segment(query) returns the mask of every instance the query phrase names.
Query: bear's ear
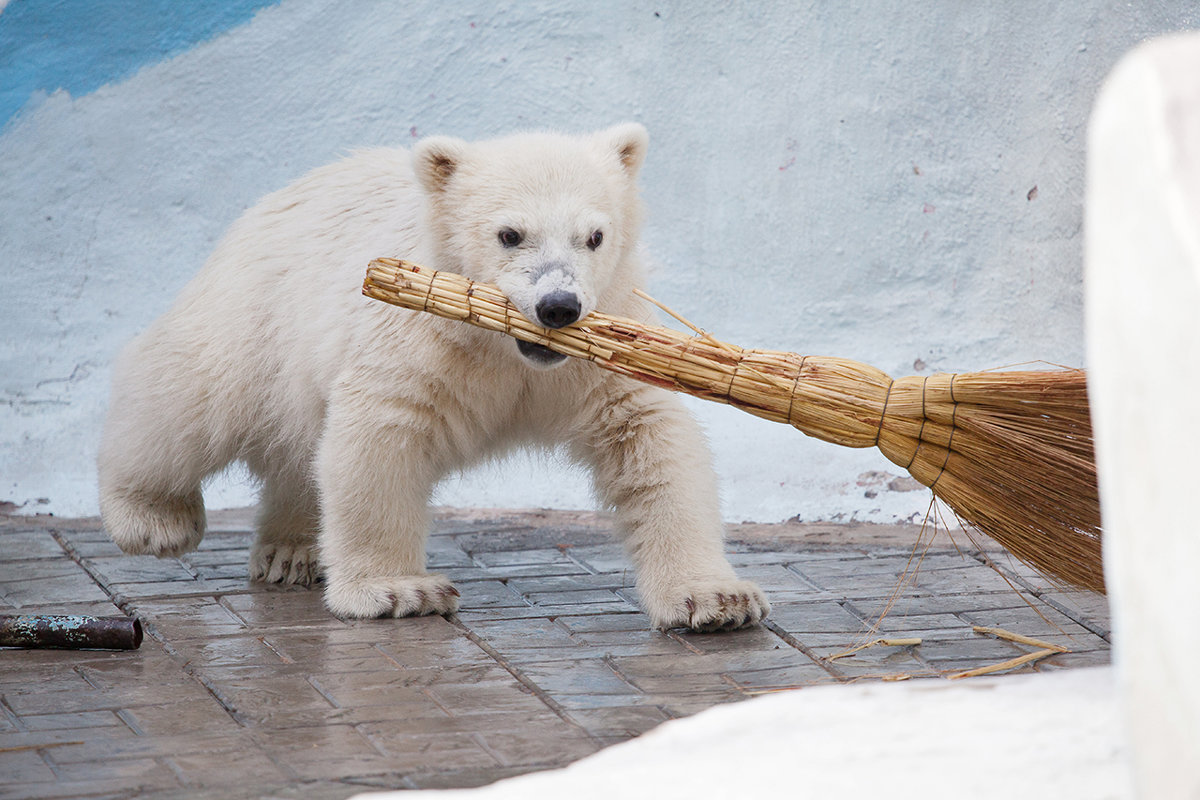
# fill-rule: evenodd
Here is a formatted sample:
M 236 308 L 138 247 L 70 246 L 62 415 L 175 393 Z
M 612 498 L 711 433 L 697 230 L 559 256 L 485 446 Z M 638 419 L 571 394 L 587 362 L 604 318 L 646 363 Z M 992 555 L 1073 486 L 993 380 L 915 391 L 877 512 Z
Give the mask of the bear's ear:
M 442 191 L 461 164 L 468 146 L 466 142 L 452 137 L 435 136 L 421 140 L 414 148 L 412 153 L 413 167 L 416 175 L 427 193 L 434 195 Z
M 595 139 L 600 146 L 616 156 L 623 170 L 630 179 L 635 178 L 644 160 L 648 147 L 648 133 L 641 124 L 632 122 L 618 125 L 602 131 L 595 135 Z

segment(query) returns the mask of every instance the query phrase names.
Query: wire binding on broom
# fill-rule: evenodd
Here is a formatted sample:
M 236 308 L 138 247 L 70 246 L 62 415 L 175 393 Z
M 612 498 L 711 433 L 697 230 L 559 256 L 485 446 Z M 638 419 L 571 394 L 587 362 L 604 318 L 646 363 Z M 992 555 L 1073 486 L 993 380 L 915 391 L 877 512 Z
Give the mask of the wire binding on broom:
M 977 528 L 1053 581 L 1103 592 L 1099 506 L 1085 374 L 1082 370 L 979 372 L 894 378 L 871 366 L 847 359 L 743 348 L 718 340 L 688 323 L 697 336 L 596 312 L 562 329 L 548 330 L 525 319 L 496 287 L 393 259 L 376 259 L 368 267 L 363 294 L 391 304 L 462 321 L 541 345 L 637 380 L 734 406 L 767 419 L 790 424 L 808 435 L 846 447 L 875 447 L 945 502 L 964 524 Z

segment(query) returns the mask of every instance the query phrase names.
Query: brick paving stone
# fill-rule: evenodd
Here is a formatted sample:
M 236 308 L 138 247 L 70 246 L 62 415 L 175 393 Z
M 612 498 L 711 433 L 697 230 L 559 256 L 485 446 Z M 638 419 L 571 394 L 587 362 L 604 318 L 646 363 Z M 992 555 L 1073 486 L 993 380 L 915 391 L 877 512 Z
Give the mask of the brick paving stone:
M 204 567 L 210 567 L 234 565 L 246 566 L 248 562 L 249 548 L 235 548 L 231 549 L 205 550 L 199 549 L 182 555 L 178 559 L 194 569 Z M 82 555 L 87 556 L 80 546 L 76 544 L 76 549 L 80 551 Z M 90 547 L 96 547 L 99 543 L 92 543 Z M 120 555 L 119 549 L 112 555 Z
M 576 647 L 577 643 L 565 628 L 548 619 L 509 620 L 505 619 L 478 619 L 468 623 L 469 629 L 494 647 L 501 650 L 507 654 L 518 653 L 523 650 L 538 650 L 551 647 Z
M 886 614 L 881 619 L 877 613 L 870 613 L 852 601 L 844 606 L 847 610 L 863 619 L 868 621 L 869 625 L 864 627 L 864 634 L 876 633 L 881 636 L 892 634 L 902 634 L 906 636 L 920 636 L 922 632 L 933 632 L 947 630 L 969 629 L 968 621 L 961 615 L 942 613 L 922 614 L 909 616 Z
M 35 750 L 25 750 L 3 754 L 3 768 L 4 782 L 10 784 L 35 783 L 55 780 L 57 776 L 39 752 Z
M 478 734 L 469 732 L 440 733 L 415 730 L 409 725 L 382 722 L 361 725 L 361 732 L 381 752 L 388 771 L 406 771 L 429 770 L 452 765 L 458 769 L 492 768 L 504 764 L 480 740 Z
M 490 622 L 531 620 L 538 619 L 552 620 L 576 614 L 591 614 L 614 610 L 625 610 L 615 604 L 603 604 L 598 608 L 594 604 L 584 607 L 554 607 L 550 608 L 527 605 L 520 607 L 503 607 L 499 606 L 480 609 L 460 609 L 457 616 L 458 620 L 469 626 L 477 622 Z M 646 626 L 650 625 L 647 619 Z
M 490 568 L 498 567 L 553 564 L 561 564 L 569 566 L 575 566 L 574 562 L 567 556 L 565 550 L 557 548 L 544 548 L 540 549 L 522 549 L 481 552 L 474 556 L 474 561 L 482 566 Z
M 426 550 L 428 569 L 435 571 L 441 571 L 448 568 L 461 567 L 470 567 L 475 565 L 474 560 L 460 547 L 451 539 L 444 537 L 430 537 Z
M 57 765 L 108 762 L 116 763 L 128 760 L 147 760 L 162 756 L 190 752 L 220 751 L 230 752 L 246 746 L 249 738 L 239 731 L 194 731 L 172 736 L 142 736 L 131 730 L 103 729 L 103 736 L 80 736 L 78 732 L 59 731 L 43 752 Z
M 117 598 L 124 601 L 144 599 L 202 597 L 223 595 L 232 593 L 254 591 L 244 576 L 235 578 L 197 578 L 190 580 L 160 581 L 152 582 L 115 582 L 105 587 Z
M 983 636 L 976 636 L 969 638 L 965 637 L 949 640 L 925 640 L 915 650 L 925 662 L 936 667 L 943 663 L 963 663 L 969 661 L 976 663 L 998 662 L 1017 657 L 1034 649 Z
M 124 723 L 141 736 L 176 736 L 199 730 L 207 730 L 226 726 L 231 722 L 227 711 L 216 702 L 201 698 L 186 703 L 177 701 L 162 704 L 133 707 L 121 710 L 120 715 Z
M 283 628 L 298 626 L 308 629 L 316 628 L 343 628 L 347 624 L 332 615 L 324 606 L 319 591 L 309 590 L 295 591 L 263 591 L 252 593 L 223 595 L 217 601 L 248 627 L 273 632 Z
M 1107 639 L 1110 635 L 1107 601 L 1104 597 L 1083 591 L 1058 591 L 1040 595 L 1039 599 L 1090 630 Z
M 602 653 L 605 657 L 620 656 L 659 655 L 682 657 L 690 655 L 693 651 L 678 638 L 657 630 L 620 630 L 618 631 L 596 631 L 575 633 L 575 639 L 581 647 L 593 653 Z M 558 621 L 568 625 L 571 618 L 562 618 Z M 557 655 L 558 651 L 547 651 L 553 655 Z
M 527 595 L 527 599 L 538 606 L 571 606 L 575 607 L 597 605 L 620 604 L 622 608 L 632 610 L 632 606 L 626 602 L 613 591 L 601 589 L 590 589 L 581 591 L 566 591 L 534 592 Z
M 451 665 L 467 666 L 471 665 L 494 664 L 494 660 L 483 650 L 468 639 L 461 637 L 451 641 L 434 645 L 430 644 L 414 645 L 404 642 L 379 644 L 375 647 L 394 664 L 406 668 L 440 667 Z
M 327 719 L 330 711 L 338 707 L 301 673 L 236 678 L 220 677 L 212 679 L 207 687 L 231 713 L 253 725 L 274 728 L 303 726 Z
M 620 676 L 604 658 L 593 656 L 589 658 L 565 661 L 523 662 L 519 665 L 521 675 L 533 681 L 543 691 L 552 696 L 560 694 L 628 695 L 635 687 Z
M 663 655 L 612 657 L 609 661 L 620 674 L 635 682 L 645 678 L 676 679 L 681 691 L 687 688 L 687 682 L 697 675 L 721 675 L 736 671 L 773 668 L 812 664 L 811 657 L 786 646 L 765 649 L 729 650 L 690 654 L 686 656 Z
M 57 779 L 69 782 L 78 781 L 97 780 L 101 781 L 118 779 L 135 783 L 150 781 L 155 783 L 171 781 L 175 776 L 168 766 L 158 759 L 150 758 L 133 758 L 107 759 L 82 762 L 63 762 L 56 759 L 59 751 L 52 751 L 49 757 L 55 760 L 55 771 Z
M 559 624 L 570 631 L 580 633 L 595 632 L 646 631 L 650 629 L 649 618 L 640 612 L 609 612 L 611 613 L 584 614 L 558 618 Z
M 570 558 L 598 573 L 626 572 L 633 577 L 633 572 L 628 560 L 618 544 L 609 543 L 605 544 L 570 548 Z
M 681 718 L 698 713 L 714 706 L 746 700 L 746 694 L 734 688 L 722 691 L 714 691 L 704 694 L 693 694 L 671 695 L 660 699 L 659 707 L 673 718 Z
M 609 531 L 592 527 L 547 525 L 535 527 L 519 527 L 490 530 L 484 526 L 481 532 L 456 535 L 454 540 L 467 552 L 477 559 L 488 554 L 505 551 L 522 552 L 550 551 L 555 550 L 572 551 L 580 547 L 603 545 L 612 546 L 613 536 Z M 528 560 L 524 563 L 544 563 Z
M 456 584 L 461 596 L 460 603 L 475 609 L 484 608 L 504 607 L 513 608 L 528 608 L 530 603 L 503 581 L 495 580 L 477 580 Z
M 171 640 L 225 636 L 244 632 L 248 627 L 244 621 L 218 601 L 216 597 L 194 598 L 163 598 L 155 600 L 138 601 L 132 604 L 132 609 L 142 620 L 153 624 L 160 635 Z
M 41 529 L 8 531 L 4 537 L 5 549 L 0 555 L 0 563 L 15 561 L 25 561 L 41 559 L 61 559 L 64 550 L 49 530 Z M 18 575 L 14 570 L 11 575 Z
M 178 559 L 162 559 L 147 555 L 139 556 L 118 555 L 102 557 L 88 557 L 88 564 L 102 581 L 116 585 L 131 583 L 159 583 L 167 581 L 190 581 L 196 578 L 196 574 Z
M 988 593 L 943 594 L 923 593 L 919 594 L 905 593 L 894 599 L 889 606 L 887 594 L 874 598 L 879 602 L 871 603 L 866 600 L 851 602 L 850 607 L 863 610 L 869 619 L 874 619 L 886 610 L 888 616 L 919 616 L 931 614 L 956 614 L 973 611 L 980 613 L 1028 607 L 1028 601 L 1013 590 Z
M 450 683 L 439 683 L 428 687 L 425 691 L 444 709 L 454 716 L 500 712 L 537 712 L 545 709 L 545 702 L 536 696 L 523 684 L 514 679 L 499 679 L 483 682 L 454 684 Z
M 619 574 L 610 573 L 604 574 L 579 573 L 568 575 L 525 576 L 508 580 L 507 585 L 517 594 L 527 597 L 540 594 L 587 592 L 633 587 L 633 575 L 626 579 Z M 584 596 L 576 598 L 581 602 L 588 602 Z
M 661 696 L 648 694 L 640 690 L 635 689 L 626 694 L 595 694 L 591 693 L 573 694 L 556 694 L 553 699 L 556 704 L 567 711 L 568 715 L 573 718 L 579 710 L 588 710 L 606 712 L 610 709 L 641 706 L 652 707 L 660 707 L 664 700 Z
M 108 710 L 102 711 L 88 711 L 69 713 L 55 713 L 40 715 L 23 715 L 21 721 L 23 728 L 28 731 L 68 730 L 84 728 L 119 727 L 124 724 L 114 711 Z
M 921 591 L 942 594 L 952 594 L 978 592 L 1012 592 L 1012 583 L 999 573 L 987 569 L 981 570 L 977 565 L 942 569 L 927 569 L 923 566 L 914 577 L 912 584 L 914 588 Z
M 751 693 L 764 689 L 783 687 L 799 687 L 829 681 L 831 677 L 828 670 L 809 660 L 797 660 L 785 666 L 770 667 L 758 669 L 732 669 L 725 674 L 733 684 Z
M 392 770 L 392 760 L 378 749 L 354 725 L 338 724 L 323 724 L 293 728 L 286 737 L 263 737 L 263 751 L 284 768 L 301 779 L 319 779 L 327 777 L 334 771 L 344 771 L 353 774 L 385 773 Z
M 571 710 L 570 717 L 596 738 L 628 738 L 646 732 L 671 718 L 660 709 L 652 706 L 642 706 L 622 707 L 618 705 L 598 709 L 594 708 L 579 708 Z
M 813 647 L 813 653 L 821 664 L 835 676 L 844 678 L 857 679 L 895 675 L 931 676 L 935 674 L 933 669 L 916 655 L 915 648 L 905 647 L 879 646 L 868 648 L 842 658 L 831 659 L 829 658 L 843 652 L 848 648 L 839 647 Z
M 712 634 L 695 633 L 681 629 L 669 631 L 669 635 L 677 639 L 694 652 L 705 654 L 723 654 L 738 657 L 754 652 L 779 649 L 786 652 L 785 643 L 765 625 Z
M 473 788 L 489 784 L 495 781 L 528 773 L 533 770 L 528 767 L 509 767 L 505 768 L 470 769 L 441 771 L 414 772 L 403 776 L 403 788 L 439 790 L 461 788 Z
M 24 568 L 17 571 L 13 562 L 0 564 L 0 583 L 3 587 L 1 598 L 5 605 L 17 613 L 29 613 L 32 608 L 43 606 L 54 607 L 68 597 L 72 603 L 105 603 L 110 599 L 108 594 L 95 584 L 85 572 L 76 568 L 72 569 L 66 564 L 58 574 L 49 574 L 45 568 L 35 570 L 35 577 L 29 577 Z
M 993 554 L 996 570 L 975 554 L 941 547 L 925 550 L 919 568 L 899 526 L 824 526 L 811 538 L 803 525 L 739 527 L 727 546 L 743 577 L 759 581 L 774 602 L 769 626 L 722 634 L 656 631 L 636 606 L 635 576 L 605 515 L 552 512 L 436 512 L 428 551 L 430 568 L 451 575 L 462 592 L 462 610 L 453 618 L 342 620 L 325 610 L 319 589 L 263 587 L 245 579 L 253 511 L 213 512 L 202 547 L 175 560 L 122 556 L 95 522 L 0 518 L 0 609 L 138 615 L 148 636 L 138 652 L 0 650 L 0 774 L 0 797 L 173 796 L 232 799 L 263 797 L 343 798 L 367 788 L 464 787 L 566 763 L 679 716 L 781 688 L 893 676 L 930 676 L 990 664 L 1032 649 L 973 633 L 972 624 L 1005 628 L 1072 649 L 1025 668 L 1046 672 L 1108 662 L 1108 610 L 1103 598 L 1050 585 L 1023 566 Z M 844 659 L 827 657 L 888 634 L 922 638 L 916 647 L 870 647 Z M 1020 597 L 1003 579 L 1028 590 Z
M 795 634 L 814 633 L 855 633 L 864 627 L 864 621 L 836 601 L 825 601 L 794 603 L 776 603 L 772 605 L 771 620 Z
M 468 684 L 508 680 L 511 676 L 504 668 L 494 664 L 418 669 L 392 669 L 384 671 L 332 673 L 310 677 L 310 681 L 317 690 L 334 705 L 340 707 L 372 706 L 392 702 L 424 702 L 428 697 L 425 688 L 441 684 Z
M 242 666 L 250 664 L 269 665 L 273 666 L 282 663 L 281 656 L 264 641 L 264 635 L 248 634 L 219 636 L 208 639 L 180 639 L 172 642 L 173 649 L 182 657 L 193 663 L 207 665 L 235 665 Z
M 259 784 L 267 783 L 284 784 L 290 781 L 291 775 L 280 767 L 269 755 L 256 749 L 247 748 L 222 752 L 198 752 L 173 755 L 163 759 L 185 787 L 226 786 L 235 785 L 245 781 L 245 776 L 252 775 Z
M 548 739 L 543 731 L 520 730 L 486 731 L 477 734 L 477 738 L 491 755 L 498 759 L 504 766 L 543 765 L 548 766 L 571 762 L 591 754 L 602 748 L 596 739 L 581 732 L 563 731 Z
M 558 618 L 577 615 L 590 615 L 598 613 L 619 613 L 636 611 L 638 607 L 636 600 L 620 596 L 616 601 L 606 602 L 585 602 L 572 605 L 557 602 L 561 598 L 555 598 L 551 604 L 534 606 L 539 609 L 542 615 L 548 615 Z M 648 617 L 643 627 L 650 628 L 650 623 Z
M 105 710 L 113 710 L 157 703 L 158 697 L 141 685 L 133 685 L 120 689 L 96 689 L 90 687 L 81 679 L 75 686 L 60 688 L 61 684 L 24 693 L 5 692 L 5 702 L 18 716 Z M 193 699 L 201 696 L 196 685 L 176 682 L 173 686 L 162 687 L 169 691 L 181 691 L 184 699 Z M 156 683 L 155 690 L 160 688 Z

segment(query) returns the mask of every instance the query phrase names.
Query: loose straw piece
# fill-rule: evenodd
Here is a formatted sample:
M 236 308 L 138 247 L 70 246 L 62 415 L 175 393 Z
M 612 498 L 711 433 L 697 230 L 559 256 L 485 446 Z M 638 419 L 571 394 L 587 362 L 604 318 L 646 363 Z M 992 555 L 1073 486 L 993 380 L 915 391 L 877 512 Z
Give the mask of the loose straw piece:
M 881 638 L 862 644 L 853 647 L 826 657 L 827 662 L 851 656 L 865 649 L 877 646 L 896 647 L 906 647 L 917 646 L 922 643 L 922 638 Z
M 1015 633 L 999 628 L 983 626 L 973 626 L 973 631 L 980 634 L 994 636 L 1000 639 L 1040 648 L 1036 652 L 1029 653 L 995 664 L 950 674 L 946 676 L 952 680 L 980 676 L 1010 670 L 1042 659 L 1054 655 L 1071 652 L 1066 648 L 1027 636 Z
M 973 631 L 980 634 L 991 635 L 1004 640 L 1063 653 L 1070 651 L 1066 648 L 1023 635 L 1011 632 L 1000 628 L 981 626 L 973 626 Z
M 1081 370 L 982 372 L 893 378 L 872 366 L 846 359 L 740 348 L 706 334 L 694 336 L 598 312 L 560 330 L 545 329 L 524 318 L 496 287 L 393 259 L 376 259 L 369 266 L 363 289 L 365 295 L 401 307 L 430 312 L 539 344 L 634 379 L 736 407 L 769 420 L 788 423 L 810 436 L 848 447 L 875 447 L 947 503 L 964 525 L 974 526 L 1055 582 L 1103 592 L 1099 506 L 1085 373 Z
M 947 679 L 954 680 L 981 676 L 1010 670 L 1047 657 L 1058 654 L 1063 651 L 1056 649 L 1044 649 L 1032 653 L 1028 653 L 1003 662 L 947 675 Z

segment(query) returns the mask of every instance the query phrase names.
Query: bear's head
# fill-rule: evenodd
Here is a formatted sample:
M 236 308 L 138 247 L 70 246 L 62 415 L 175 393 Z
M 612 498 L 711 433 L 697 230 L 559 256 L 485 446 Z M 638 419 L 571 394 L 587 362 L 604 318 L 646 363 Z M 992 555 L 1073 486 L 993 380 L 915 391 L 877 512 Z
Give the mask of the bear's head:
M 561 328 L 591 313 L 615 291 L 630 292 L 641 218 L 636 178 L 649 142 L 643 126 L 629 122 L 582 138 L 548 133 L 520 134 L 497 140 L 473 143 L 446 137 L 424 138 L 413 150 L 414 171 L 425 193 L 438 266 L 483 282 L 496 284 L 528 320 L 548 328 Z M 558 365 L 566 358 L 541 346 L 518 343 L 519 352 L 535 367 Z

